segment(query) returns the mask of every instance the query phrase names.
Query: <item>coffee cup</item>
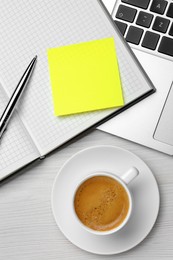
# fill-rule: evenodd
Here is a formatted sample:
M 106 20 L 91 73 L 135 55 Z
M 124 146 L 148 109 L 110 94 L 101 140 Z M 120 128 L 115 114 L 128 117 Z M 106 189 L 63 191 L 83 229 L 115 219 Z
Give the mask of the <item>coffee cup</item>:
M 126 225 L 130 218 L 132 212 L 133 206 L 133 201 L 131 192 L 128 186 L 128 184 L 132 181 L 138 176 L 139 172 L 135 167 L 132 167 L 120 176 L 113 173 L 102 171 L 96 172 L 88 175 L 77 183 L 75 187 L 73 196 L 72 200 L 74 216 L 79 224 L 83 228 L 87 231 L 93 234 L 100 235 L 107 235 L 112 234 L 120 230 Z

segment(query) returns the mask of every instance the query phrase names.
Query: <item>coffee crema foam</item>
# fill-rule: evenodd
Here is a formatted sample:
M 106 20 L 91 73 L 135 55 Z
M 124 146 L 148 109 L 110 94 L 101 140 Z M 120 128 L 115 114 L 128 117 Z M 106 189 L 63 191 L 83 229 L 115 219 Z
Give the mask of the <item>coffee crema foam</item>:
M 119 226 L 123 222 L 127 215 L 129 210 L 129 200 L 128 195 L 125 189 L 119 182 L 112 178 L 107 176 L 95 176 L 88 179 L 82 183 L 76 192 L 74 201 L 74 205 L 76 213 L 81 222 L 86 226 L 94 230 L 99 231 L 108 231 L 113 229 Z

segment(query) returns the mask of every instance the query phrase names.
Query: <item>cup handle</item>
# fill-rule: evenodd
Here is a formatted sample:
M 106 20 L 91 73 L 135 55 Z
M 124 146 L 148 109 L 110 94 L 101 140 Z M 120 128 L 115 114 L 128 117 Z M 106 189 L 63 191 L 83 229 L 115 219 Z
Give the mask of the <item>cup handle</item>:
M 134 179 L 138 176 L 139 172 L 137 168 L 133 167 L 132 167 L 124 173 L 121 177 L 121 179 L 126 183 L 124 184 L 128 184 Z

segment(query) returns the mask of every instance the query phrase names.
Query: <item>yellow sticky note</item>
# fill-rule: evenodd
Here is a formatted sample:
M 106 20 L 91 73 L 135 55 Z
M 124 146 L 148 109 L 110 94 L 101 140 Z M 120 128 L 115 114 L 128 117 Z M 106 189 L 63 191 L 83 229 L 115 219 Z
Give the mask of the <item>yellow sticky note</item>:
M 53 98 L 55 115 L 59 116 L 73 114 L 83 112 L 122 106 L 124 103 L 123 98 L 120 78 L 116 54 L 114 39 L 112 38 L 108 38 L 66 46 L 48 49 L 48 61 Z

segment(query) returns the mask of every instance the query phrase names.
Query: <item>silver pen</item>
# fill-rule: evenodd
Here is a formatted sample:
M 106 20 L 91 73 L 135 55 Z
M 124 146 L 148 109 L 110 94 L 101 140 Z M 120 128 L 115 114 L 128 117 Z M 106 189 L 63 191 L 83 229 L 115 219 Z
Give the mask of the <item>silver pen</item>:
M 35 56 L 30 63 L 27 68 L 19 82 L 12 95 L 2 115 L 0 119 L 0 138 L 1 138 L 7 126 L 18 102 L 22 94 L 28 83 L 34 69 L 36 63 L 37 57 L 38 56 Z

